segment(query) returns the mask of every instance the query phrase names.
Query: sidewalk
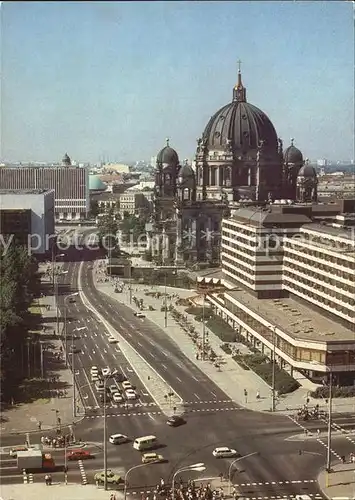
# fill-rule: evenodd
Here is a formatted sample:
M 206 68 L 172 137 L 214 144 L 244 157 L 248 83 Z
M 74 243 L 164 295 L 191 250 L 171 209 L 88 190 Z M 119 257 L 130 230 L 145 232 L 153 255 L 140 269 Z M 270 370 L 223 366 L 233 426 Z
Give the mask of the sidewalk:
M 117 500 L 121 500 L 123 497 L 123 493 L 114 491 L 105 491 L 93 485 L 64 484 L 62 483 L 58 484 L 54 483 L 50 487 L 43 484 L 34 483 L 30 484 L 4 485 L 0 486 L 0 500 L 38 500 L 42 495 L 47 500 L 110 500 L 111 493 L 115 493 Z
M 206 327 L 210 346 L 223 361 L 221 365 L 220 371 L 209 361 L 196 360 L 196 349 L 189 336 L 175 321 L 168 312 L 168 329 L 164 324 L 164 313 L 160 310 L 164 303 L 164 296 L 159 299 L 145 295 L 146 291 L 158 291 L 164 294 L 164 286 L 132 285 L 132 295 L 139 299 L 143 299 L 145 315 L 165 331 L 178 345 L 183 354 L 193 362 L 234 401 L 245 408 L 256 411 L 271 411 L 271 387 L 251 370 L 244 370 L 232 359 L 232 355 L 226 354 L 221 348 L 222 341 L 210 330 Z M 312 384 L 307 384 L 300 380 L 303 385 L 291 394 L 279 396 L 276 405 L 276 411 L 292 414 L 306 403 Z M 122 293 L 115 293 L 113 283 L 101 281 L 102 274 L 98 274 L 97 268 L 100 264 L 96 263 L 94 279 L 95 284 L 98 289 L 112 298 L 136 310 L 134 303 L 130 304 L 128 285 L 126 285 Z M 353 412 L 355 407 L 355 398 L 335 398 L 333 402 L 333 412 Z M 171 303 L 177 310 L 187 316 L 190 323 L 194 325 L 197 332 L 202 336 L 202 325 L 193 318 L 195 317 L 185 312 L 186 306 L 176 306 L 176 299 L 167 300 L 168 307 Z M 181 298 L 194 296 L 196 291 L 167 287 L 167 294 L 178 294 Z M 327 411 L 327 406 L 324 400 L 310 398 L 310 406 L 319 404 L 320 408 Z M 232 344 L 243 353 L 247 350 L 246 346 L 240 343 Z M 154 307 L 154 311 L 147 310 L 150 305 Z M 255 398 L 258 390 L 261 399 Z M 248 394 L 246 398 L 244 395 L 244 388 Z
M 62 343 L 60 339 L 56 334 L 56 311 L 55 298 L 52 294 L 39 298 L 37 302 L 40 307 L 43 320 L 40 334 L 43 347 L 43 360 L 44 374 L 49 383 L 50 393 L 30 403 L 19 403 L 2 412 L 3 421 L 0 428 L 1 434 L 22 434 L 41 430 L 43 431 L 57 429 L 59 416 L 61 426 L 73 425 L 72 400 L 72 375 L 70 369 L 65 367 L 64 357 L 60 350 Z M 39 272 L 44 272 L 48 266 L 43 264 L 39 266 Z M 48 282 L 48 277 L 42 277 L 42 283 Z
M 354 464 L 348 464 L 338 464 L 332 467 L 333 472 L 328 475 L 329 487 L 326 487 L 327 474 L 324 469 L 318 476 L 318 484 L 323 494 L 330 500 L 355 500 L 355 477 Z

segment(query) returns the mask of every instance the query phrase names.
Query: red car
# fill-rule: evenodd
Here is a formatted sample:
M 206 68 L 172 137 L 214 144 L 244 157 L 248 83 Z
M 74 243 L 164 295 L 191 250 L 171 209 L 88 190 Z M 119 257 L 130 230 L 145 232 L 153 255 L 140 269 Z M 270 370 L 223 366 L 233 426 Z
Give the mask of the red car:
M 68 453 L 66 458 L 69 460 L 82 460 L 91 459 L 95 457 L 88 451 L 82 450 L 73 450 Z

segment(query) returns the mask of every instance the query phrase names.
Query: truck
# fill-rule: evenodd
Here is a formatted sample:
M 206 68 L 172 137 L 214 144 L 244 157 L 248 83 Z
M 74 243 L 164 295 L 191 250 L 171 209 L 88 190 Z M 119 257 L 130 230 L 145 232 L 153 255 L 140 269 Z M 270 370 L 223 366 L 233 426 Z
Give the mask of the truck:
M 52 454 L 42 452 L 42 450 L 31 449 L 26 451 L 18 451 L 17 456 L 17 465 L 18 469 L 23 470 L 30 471 L 34 470 L 51 471 L 55 469 L 55 464 L 54 460 L 51 455 Z

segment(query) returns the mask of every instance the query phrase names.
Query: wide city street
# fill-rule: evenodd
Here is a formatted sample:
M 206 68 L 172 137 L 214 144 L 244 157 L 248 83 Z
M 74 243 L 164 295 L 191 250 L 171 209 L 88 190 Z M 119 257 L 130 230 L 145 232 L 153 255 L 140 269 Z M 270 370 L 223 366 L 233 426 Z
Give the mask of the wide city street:
M 108 438 L 112 434 L 125 434 L 129 439 L 127 443 L 116 445 L 107 442 L 108 468 L 123 477 L 131 467 L 141 464 L 141 452 L 133 448 L 132 441 L 139 436 L 153 435 L 158 438 L 159 446 L 155 451 L 163 456 L 164 462 L 145 465 L 130 472 L 128 478 L 128 493 L 147 491 L 152 492 L 162 479 L 169 484 L 177 470 L 202 461 L 205 465 L 204 472 L 185 472 L 176 476 L 184 480 L 193 479 L 229 489 L 228 475 L 239 495 L 245 498 L 262 498 L 291 497 L 301 493 L 312 498 L 323 498 L 317 483 L 317 475 L 326 460 L 326 421 L 298 422 L 293 416 L 245 410 L 234 402 L 187 358 L 181 352 L 178 345 L 149 319 L 134 317 L 134 310 L 118 302 L 97 290 L 94 283 L 94 252 L 70 250 L 64 260 L 63 269 L 67 272 L 60 277 L 59 300 L 62 318 L 66 314 L 68 359 L 75 374 L 76 388 L 75 412 L 81 419 L 75 424 L 76 439 L 82 441 L 82 450 L 88 451 L 95 457 L 91 460 L 68 462 L 68 481 L 80 484 L 94 483 L 94 474 L 104 468 L 104 424 L 106 420 Z M 137 400 L 108 401 L 105 420 L 102 399 L 91 379 L 91 366 L 116 370 L 136 388 Z M 185 424 L 175 428 L 167 425 L 168 411 L 159 407 L 159 401 L 150 388 L 150 376 L 144 376 L 146 362 L 181 399 L 176 411 L 184 417 Z M 16 459 L 9 456 L 9 447 L 24 442 L 19 436 L 3 435 L 2 439 L 1 462 L 1 484 L 43 481 L 43 474 L 28 474 L 25 480 L 22 472 L 16 469 Z M 334 419 L 333 456 L 337 460 L 349 455 L 355 444 L 350 430 L 340 431 L 350 423 L 348 416 L 339 415 Z M 52 475 L 54 481 L 63 482 L 66 449 L 49 449 L 58 467 Z M 230 468 L 234 458 L 215 458 L 211 452 L 222 445 L 234 449 L 244 458 Z M 139 355 L 139 363 L 131 360 L 123 354 L 119 338 L 124 338 Z M 28 438 L 32 444 L 39 443 L 43 432 L 34 432 Z M 122 389 L 120 379 L 113 379 L 107 384 Z M 110 339 L 113 331 L 117 332 L 117 342 Z M 76 348 L 70 353 L 72 343 Z M 174 410 L 171 402 L 171 415 Z

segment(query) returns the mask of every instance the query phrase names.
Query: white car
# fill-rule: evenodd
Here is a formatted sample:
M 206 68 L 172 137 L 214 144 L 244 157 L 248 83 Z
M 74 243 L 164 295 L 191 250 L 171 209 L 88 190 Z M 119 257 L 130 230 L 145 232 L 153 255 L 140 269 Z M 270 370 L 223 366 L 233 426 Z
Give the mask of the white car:
M 99 377 L 98 374 L 91 374 L 91 380 L 92 382 L 96 382 L 99 381 Z
M 111 372 L 110 368 L 106 367 L 107 368 L 103 368 L 102 371 L 102 375 L 104 376 L 108 376 Z
M 116 402 L 123 402 L 123 396 L 118 392 L 117 392 L 112 395 L 112 398 L 115 403 Z
M 127 399 L 128 400 L 133 400 L 137 399 L 137 393 L 132 389 L 128 389 L 125 391 L 125 395 Z
M 93 376 L 93 374 L 98 374 L 99 370 L 98 370 L 97 366 L 92 366 L 90 370 L 90 372 Z
M 108 342 L 113 344 L 114 343 L 118 343 L 118 341 L 115 337 L 111 335 L 111 336 L 108 337 Z
M 131 389 L 132 389 L 132 386 L 130 382 L 126 380 L 127 381 L 123 381 L 122 384 L 122 386 L 124 390 Z
M 240 456 L 240 454 L 234 449 L 233 449 L 226 447 L 219 447 L 215 449 L 214 449 L 212 453 L 215 458 L 231 458 Z
M 129 440 L 129 439 L 126 435 L 120 434 L 114 434 L 109 437 L 109 442 L 116 445 L 128 442 Z
M 134 315 L 135 316 L 138 318 L 145 318 L 145 315 L 141 312 L 135 312 Z

